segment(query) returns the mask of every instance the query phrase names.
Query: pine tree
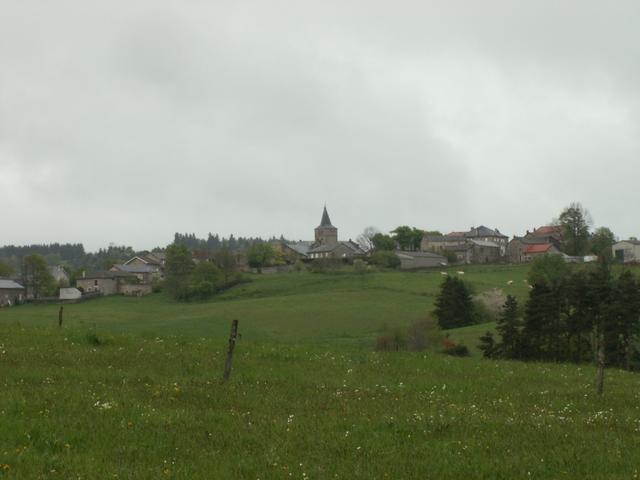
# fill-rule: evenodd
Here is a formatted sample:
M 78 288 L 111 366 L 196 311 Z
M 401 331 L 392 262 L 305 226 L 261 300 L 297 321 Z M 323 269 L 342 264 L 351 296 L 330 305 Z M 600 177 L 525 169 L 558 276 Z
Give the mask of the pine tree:
M 496 331 L 500 334 L 501 340 L 498 346 L 498 350 L 503 358 L 518 358 L 520 353 L 519 348 L 521 342 L 520 327 L 521 329 L 520 320 L 518 317 L 518 306 L 516 298 L 512 295 L 508 295 L 502 310 L 497 319 Z
M 436 300 L 434 314 L 438 320 L 439 326 L 443 329 L 455 328 L 473 324 L 475 321 L 475 312 L 470 293 L 463 281 L 456 277 L 447 277 L 441 285 L 440 292 Z
M 493 333 L 488 330 L 484 335 L 479 338 L 480 342 L 478 348 L 483 351 L 483 358 L 493 358 L 499 353 L 498 346 L 495 341 Z

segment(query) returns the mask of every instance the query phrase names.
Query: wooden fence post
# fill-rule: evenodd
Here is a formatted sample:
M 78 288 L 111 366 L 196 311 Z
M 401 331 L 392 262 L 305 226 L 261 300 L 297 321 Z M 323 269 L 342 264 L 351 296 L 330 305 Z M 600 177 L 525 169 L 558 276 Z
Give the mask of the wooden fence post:
M 63 306 L 60 306 L 59 312 L 59 316 L 58 321 L 59 327 L 62 327 L 63 319 Z
M 229 379 L 230 374 L 231 370 L 232 358 L 237 336 L 238 326 L 238 320 L 233 320 L 230 333 L 228 349 L 226 360 L 224 368 L 223 379 L 225 381 Z

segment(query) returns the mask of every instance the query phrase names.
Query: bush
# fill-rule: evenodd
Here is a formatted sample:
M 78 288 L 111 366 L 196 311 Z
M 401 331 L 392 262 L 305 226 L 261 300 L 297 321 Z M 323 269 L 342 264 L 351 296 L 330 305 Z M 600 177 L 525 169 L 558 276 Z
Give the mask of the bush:
M 310 271 L 314 273 L 331 273 L 336 271 L 343 264 L 340 259 L 330 258 L 317 258 L 312 261 L 310 267 Z
M 466 357 L 470 356 L 470 352 L 466 346 L 460 343 L 457 343 L 449 339 L 445 339 L 443 343 L 443 348 L 440 352 L 448 355 L 460 357 Z
M 369 264 L 378 266 L 384 268 L 398 268 L 401 264 L 400 260 L 396 254 L 392 251 L 376 251 L 369 259 Z
M 477 323 L 482 323 L 493 322 L 502 311 L 504 305 L 507 299 L 506 295 L 500 288 L 494 288 L 494 289 L 486 291 L 473 297 L 477 318 Z
M 416 321 L 408 327 L 406 338 L 406 344 L 408 349 L 412 351 L 423 351 L 441 344 L 443 336 L 441 331 L 436 322 L 433 318 L 430 317 L 423 320 Z
M 355 273 L 361 275 L 367 273 L 367 267 L 366 263 L 362 260 L 361 259 L 357 259 L 353 261 L 353 268 Z
M 380 335 L 376 338 L 374 347 L 376 351 L 398 351 L 406 346 L 401 330 L 395 330 L 384 333 Z

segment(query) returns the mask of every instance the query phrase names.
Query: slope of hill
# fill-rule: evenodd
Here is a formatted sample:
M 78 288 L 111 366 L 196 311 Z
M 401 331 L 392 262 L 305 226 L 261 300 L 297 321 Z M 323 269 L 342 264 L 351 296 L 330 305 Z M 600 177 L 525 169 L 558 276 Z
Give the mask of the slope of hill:
M 269 276 L 254 275 L 251 283 L 237 286 L 209 302 L 176 303 L 162 295 L 153 295 L 143 298 L 112 297 L 90 301 L 82 304 L 65 306 L 65 325 L 90 327 L 101 331 L 143 334 L 150 336 L 173 334 L 222 337 L 227 335 L 230 321 L 235 318 L 240 319 L 241 331 L 245 339 L 302 342 L 338 342 L 370 344 L 372 339 L 383 326 L 402 326 L 423 318 L 432 308 L 442 277 L 439 271 L 409 273 L 389 272 L 358 275 L 353 273 L 329 274 L 295 273 Z M 465 268 L 464 279 L 478 292 L 493 288 L 500 288 L 521 298 L 527 294 L 526 277 L 527 267 L 476 266 Z M 58 306 L 53 304 L 41 306 L 24 306 L 0 311 L 0 323 L 5 324 L 18 323 L 25 326 L 47 326 L 57 323 Z

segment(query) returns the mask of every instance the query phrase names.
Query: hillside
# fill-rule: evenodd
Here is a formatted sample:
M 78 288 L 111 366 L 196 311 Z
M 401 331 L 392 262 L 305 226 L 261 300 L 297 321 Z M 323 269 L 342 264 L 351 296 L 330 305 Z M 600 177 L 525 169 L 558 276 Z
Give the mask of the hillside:
M 385 326 L 402 326 L 423 318 L 431 309 L 442 278 L 439 271 L 410 273 L 389 272 L 360 275 L 349 273 L 326 275 L 307 273 L 295 273 L 269 276 L 253 275 L 251 283 L 240 285 L 209 302 L 176 303 L 162 295 L 152 295 L 141 299 L 135 298 L 112 297 L 89 301 L 82 304 L 65 306 L 65 325 L 90 328 L 105 332 L 141 334 L 148 336 L 179 334 L 189 336 L 223 337 L 227 335 L 230 321 L 235 318 L 240 319 L 240 330 L 246 340 L 271 340 L 281 342 L 322 342 L 370 345 L 372 338 Z M 465 268 L 464 278 L 477 293 L 497 287 L 524 299 L 528 291 L 525 282 L 527 267 L 474 266 Z M 26 306 L 0 311 L 0 323 L 28 326 L 50 326 L 57 322 L 58 305 Z M 508 280 L 513 280 L 513 285 L 507 285 Z

